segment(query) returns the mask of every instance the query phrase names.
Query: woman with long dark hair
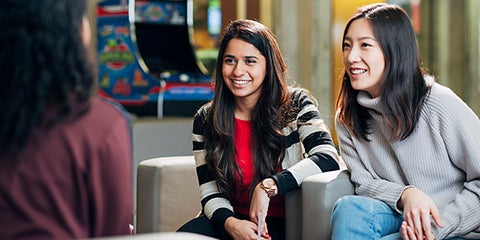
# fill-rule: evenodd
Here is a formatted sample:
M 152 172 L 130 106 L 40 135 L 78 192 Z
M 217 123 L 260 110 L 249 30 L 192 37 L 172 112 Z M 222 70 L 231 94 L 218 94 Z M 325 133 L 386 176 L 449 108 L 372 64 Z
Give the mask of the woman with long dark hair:
M 273 33 L 263 25 L 253 20 L 236 20 L 228 26 L 222 36 L 214 75 L 215 92 L 214 99 L 202 107 L 196 114 L 193 127 L 193 150 L 197 167 L 197 173 L 202 195 L 202 215 L 183 226 L 180 231 L 194 232 L 219 238 L 248 239 L 257 239 L 257 233 L 264 239 L 285 239 L 284 204 L 284 194 L 297 188 L 307 176 L 322 172 L 339 169 L 339 159 L 328 129 L 319 114 L 315 100 L 305 89 L 289 87 L 286 81 L 286 66 Z
M 133 216 L 132 173 L 132 149 L 129 123 L 125 113 L 119 106 L 95 96 L 96 75 L 94 62 L 88 46 L 91 38 L 91 31 L 87 16 L 87 0 L 1 0 L 0 5 L 0 201 L 0 239 L 70 239 L 129 234 Z
M 480 142 L 480 121 L 476 114 L 457 96 L 448 88 L 435 82 L 434 77 L 425 73 L 420 66 L 415 34 L 408 15 L 398 6 L 380 3 L 365 6 L 359 9 L 347 23 L 343 37 L 343 58 L 345 69 L 341 90 L 337 103 L 336 128 L 338 135 L 341 155 L 351 173 L 351 179 L 355 184 L 355 196 L 347 196 L 338 200 L 332 215 L 332 239 L 429 239 L 480 238 L 480 155 L 478 149 Z

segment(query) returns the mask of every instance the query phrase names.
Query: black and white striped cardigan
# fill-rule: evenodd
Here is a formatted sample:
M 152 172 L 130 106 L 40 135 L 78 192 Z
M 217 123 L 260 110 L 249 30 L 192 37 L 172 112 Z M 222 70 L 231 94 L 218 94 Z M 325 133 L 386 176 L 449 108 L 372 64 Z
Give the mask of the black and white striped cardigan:
M 298 188 L 306 177 L 319 173 L 339 169 L 339 157 L 327 126 L 321 117 L 315 102 L 305 90 L 301 88 L 291 88 L 292 94 L 292 109 L 296 109 L 294 117 L 282 131 L 287 137 L 287 146 L 285 157 L 282 163 L 282 171 L 272 176 L 278 187 L 278 194 L 283 195 L 289 191 Z M 227 218 L 234 215 L 234 210 L 228 199 L 226 199 L 217 186 L 213 173 L 208 173 L 208 168 L 205 160 L 206 152 L 204 144 L 205 118 L 205 114 L 210 105 L 206 104 L 197 113 L 194 118 L 192 138 L 193 144 L 193 152 L 196 164 L 196 169 L 201 191 L 201 201 L 204 214 L 211 220 L 221 229 L 223 229 L 224 223 Z

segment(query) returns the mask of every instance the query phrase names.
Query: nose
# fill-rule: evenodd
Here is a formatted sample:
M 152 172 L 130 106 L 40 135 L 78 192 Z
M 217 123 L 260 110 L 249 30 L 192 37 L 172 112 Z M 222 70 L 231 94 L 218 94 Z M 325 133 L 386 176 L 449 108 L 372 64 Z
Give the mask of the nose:
M 242 76 L 245 72 L 245 67 L 242 61 L 237 61 L 237 62 L 234 67 L 233 72 L 232 72 L 234 76 Z
M 343 53 L 345 54 L 344 58 L 350 63 L 359 62 L 361 60 L 360 53 L 359 49 L 355 47 L 353 47 Z

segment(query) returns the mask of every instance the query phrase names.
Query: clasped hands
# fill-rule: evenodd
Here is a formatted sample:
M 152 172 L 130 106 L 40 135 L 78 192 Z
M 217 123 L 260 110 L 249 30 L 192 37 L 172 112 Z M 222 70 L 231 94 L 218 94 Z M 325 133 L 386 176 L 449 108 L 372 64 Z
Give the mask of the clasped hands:
M 250 215 L 249 213 L 250 220 L 244 220 L 233 217 L 228 218 L 225 223 L 225 230 L 236 240 L 271 240 L 271 237 L 269 235 L 267 225 L 265 220 L 267 215 L 270 199 L 265 191 L 258 184 L 255 188 L 252 197 L 250 207 Z M 260 234 L 258 234 L 258 229 L 260 229 Z

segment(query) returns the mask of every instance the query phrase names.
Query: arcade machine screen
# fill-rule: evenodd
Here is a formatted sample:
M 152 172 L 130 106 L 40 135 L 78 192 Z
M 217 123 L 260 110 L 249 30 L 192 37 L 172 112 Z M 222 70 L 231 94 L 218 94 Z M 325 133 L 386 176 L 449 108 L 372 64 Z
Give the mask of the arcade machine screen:
M 198 60 L 193 44 L 192 37 L 193 27 L 192 0 L 186 0 L 169 1 L 163 0 L 152 1 L 142 0 L 131 0 L 127 6 L 122 5 L 121 1 L 107 1 L 98 4 L 98 20 L 99 68 L 100 88 L 102 93 L 118 101 L 129 111 L 140 116 L 146 115 L 167 116 L 192 116 L 199 107 L 213 97 L 213 90 L 211 84 L 211 78 L 202 62 Z M 123 67 L 112 68 L 112 61 L 123 62 Z

